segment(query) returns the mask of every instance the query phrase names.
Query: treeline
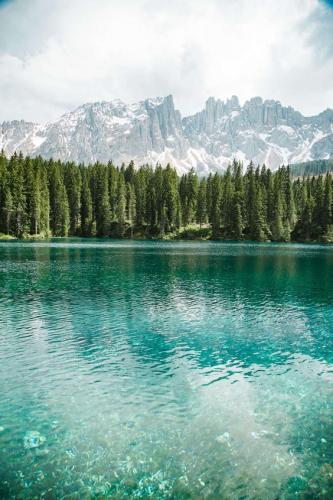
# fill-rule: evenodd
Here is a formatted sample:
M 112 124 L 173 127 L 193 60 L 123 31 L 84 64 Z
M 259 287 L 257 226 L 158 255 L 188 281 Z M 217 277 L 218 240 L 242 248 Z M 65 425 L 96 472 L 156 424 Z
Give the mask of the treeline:
M 293 177 L 312 176 L 312 175 L 316 176 L 325 174 L 329 172 L 333 173 L 333 159 L 328 159 L 326 160 L 314 160 L 292 165 L 290 166 L 290 170 Z
M 207 237 L 240 240 L 245 239 L 261 241 L 333 241 L 332 197 L 333 181 L 330 175 L 292 179 L 289 167 L 283 167 L 273 173 L 264 166 L 256 167 L 251 163 L 243 173 L 243 165 L 235 160 L 223 174 L 211 174 L 206 178 L 199 178 L 193 170 L 179 177 L 170 164 L 166 168 L 145 166 L 135 169 L 133 162 L 119 168 L 110 163 L 106 165 L 98 163 L 86 166 L 28 157 L 16 154 L 7 159 L 3 152 L 0 156 L 0 233 L 22 238 L 31 235 L 54 236 L 169 237 Z

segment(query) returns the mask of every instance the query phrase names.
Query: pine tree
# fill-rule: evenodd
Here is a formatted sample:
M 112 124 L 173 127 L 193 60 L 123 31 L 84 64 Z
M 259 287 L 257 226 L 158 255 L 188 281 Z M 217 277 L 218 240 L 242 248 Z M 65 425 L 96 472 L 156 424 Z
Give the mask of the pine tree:
M 205 178 L 203 178 L 200 182 L 198 191 L 197 200 L 197 204 L 196 219 L 200 226 L 200 227 L 207 222 L 207 203 L 206 199 L 207 187 L 207 182 Z
M 326 174 L 325 178 L 324 193 L 323 205 L 322 210 L 322 240 L 329 242 L 333 242 L 333 205 L 332 182 L 332 177 L 330 174 Z
M 285 189 L 286 209 L 287 221 L 288 221 L 291 232 L 294 228 L 296 223 L 297 217 L 295 204 L 293 187 L 291 179 L 290 170 L 289 166 L 288 168 L 287 166 L 286 175 Z
M 37 235 L 40 230 L 41 202 L 40 181 L 40 176 L 38 168 L 35 168 L 35 165 L 32 160 L 28 157 L 24 161 L 25 179 L 26 212 L 27 223 L 27 227 L 29 234 L 33 234 Z
M 154 176 L 151 172 L 147 184 L 146 207 L 146 214 L 145 218 L 147 222 L 147 232 L 152 235 L 156 233 L 158 220 L 157 217 L 157 200 L 155 188 L 155 181 Z
M 220 236 L 221 218 L 220 206 L 221 206 L 220 199 L 221 201 L 221 184 L 220 177 L 217 173 L 212 177 L 211 186 L 211 208 L 209 217 L 212 230 L 212 235 L 214 239 Z
M 116 214 L 116 218 L 118 225 L 117 235 L 120 237 L 124 237 L 125 228 L 126 206 L 126 188 L 125 183 L 124 174 L 121 170 L 118 177 L 117 190 L 117 199 Z
M 79 234 L 80 227 L 81 205 L 81 173 L 79 168 L 73 163 L 70 163 L 65 166 L 64 178 L 69 206 L 70 226 L 69 231 L 72 236 Z
M 14 210 L 13 209 L 13 202 L 11 192 L 7 185 L 4 189 L 2 197 L 1 223 L 1 232 L 7 234 L 11 234 L 12 222 L 11 223 Z
M 12 204 L 13 210 L 12 215 L 10 218 L 10 233 L 21 238 L 27 230 L 27 220 L 26 201 L 24 181 L 24 160 L 21 153 L 18 157 L 15 152 L 9 162 L 10 188 L 12 199 Z
M 233 205 L 231 217 L 230 235 L 237 240 L 243 240 L 244 223 L 243 218 L 242 203 L 242 199 L 241 195 L 239 191 L 234 193 L 233 201 Z
M 293 240 L 333 242 L 333 183 L 331 174 L 299 178 L 293 181 L 288 167 L 282 167 L 273 173 L 264 166 L 255 170 L 252 162 L 243 176 L 241 162 L 234 161 L 225 173 L 211 175 L 199 181 L 193 170 L 179 178 L 174 168 L 169 165 L 164 168 L 157 164 L 155 169 L 147 165 L 135 170 L 133 162 L 119 169 L 110 162 L 106 166 L 99 163 L 86 167 L 50 160 L 46 161 L 39 157 L 33 159 L 14 154 L 8 160 L 2 151 L 0 155 L 0 232 L 22 237 L 28 234 L 48 235 L 50 226 L 54 236 L 66 236 L 69 231 L 71 235 L 125 236 L 127 223 L 133 236 L 135 230 L 146 231 L 147 236 L 162 235 L 177 231 L 184 225 L 195 223 L 201 225 L 209 222 L 213 238 L 225 237 L 239 240 L 243 239 L 285 241 Z
M 262 188 L 259 182 L 255 187 L 255 191 L 253 199 L 252 207 L 250 232 L 250 238 L 257 241 L 263 241 L 267 240 L 268 230 L 267 224 L 264 211 L 263 199 L 262 192 Z
M 231 173 L 231 168 L 229 167 L 223 177 L 222 191 L 221 200 L 221 213 L 222 223 L 224 227 L 224 232 L 226 237 L 232 236 L 234 228 L 233 227 L 233 222 L 234 198 L 235 192 L 234 185 Z
M 131 161 L 124 171 L 124 177 L 125 183 L 134 184 L 135 172 L 135 168 L 134 163 L 135 162 Z
M 163 169 L 161 165 L 157 163 L 153 177 L 154 179 L 153 188 L 155 193 L 156 207 L 157 226 L 156 228 L 159 235 L 163 237 L 165 230 L 166 216 L 165 203 L 165 199 L 163 189 L 164 188 L 163 184 Z
M 39 157 L 34 160 L 37 168 L 39 178 L 40 198 L 40 222 L 39 220 L 40 229 L 39 230 L 41 234 L 45 236 L 49 236 L 50 232 L 50 194 L 48 182 L 48 175 L 46 163 Z
M 114 165 L 110 162 L 109 161 L 108 168 L 108 177 L 109 187 L 108 185 L 109 194 L 110 214 L 111 220 L 115 220 L 116 216 L 117 196 L 117 183 L 119 172 Z
M 12 197 L 10 189 L 10 181 L 8 169 L 8 163 L 7 159 L 2 151 L 0 155 L 0 233 L 10 234 L 11 226 L 11 219 L 13 211 L 13 206 Z
M 96 225 L 96 230 L 97 236 L 103 237 L 108 236 L 110 232 L 111 212 L 109 200 L 108 179 L 108 172 L 107 167 L 96 163 L 95 178 L 95 203 Z
M 177 174 L 175 170 L 171 168 L 169 163 L 166 168 L 163 172 L 163 187 L 162 185 L 163 196 L 164 224 L 163 231 L 169 232 L 175 230 L 177 223 L 177 212 L 179 204 L 178 181 Z
M 142 166 L 136 174 L 134 180 L 134 184 L 136 204 L 136 226 L 143 226 L 147 222 L 146 218 L 147 200 L 147 179 L 150 174 L 148 169 Z
M 281 193 L 277 188 L 275 195 L 275 203 L 274 210 L 273 219 L 271 227 L 271 232 L 273 241 L 283 241 L 285 235 L 283 221 L 283 209 Z
M 213 177 L 211 173 L 208 176 L 207 180 L 206 193 L 206 206 L 207 218 L 209 221 L 210 222 L 211 221 L 212 207 L 212 191 Z
M 51 229 L 53 236 L 68 236 L 70 220 L 69 219 L 69 209 L 68 200 L 63 178 L 63 174 L 60 162 L 54 163 L 50 160 L 50 191 Z
M 189 173 L 184 175 L 181 180 L 180 185 L 180 196 L 182 207 L 183 222 L 185 227 L 186 226 L 195 220 L 198 187 L 198 178 L 194 171 L 193 167 Z
M 131 236 L 133 236 L 133 226 L 135 222 L 136 216 L 136 199 L 134 186 L 128 182 L 127 184 L 126 182 L 126 205 L 127 219 L 130 225 L 131 232 Z
M 332 186 L 332 178 L 330 174 L 326 174 L 325 178 L 324 195 L 322 215 L 322 222 L 324 231 L 326 231 L 329 225 L 333 223 L 332 216 L 333 203 Z
M 92 202 L 92 198 L 88 180 L 88 172 L 83 166 L 81 177 L 82 177 L 81 194 L 80 199 L 81 197 L 81 208 L 80 206 L 81 212 L 80 214 L 81 218 L 81 235 L 86 236 L 91 236 L 93 231 L 92 229 L 93 217 Z

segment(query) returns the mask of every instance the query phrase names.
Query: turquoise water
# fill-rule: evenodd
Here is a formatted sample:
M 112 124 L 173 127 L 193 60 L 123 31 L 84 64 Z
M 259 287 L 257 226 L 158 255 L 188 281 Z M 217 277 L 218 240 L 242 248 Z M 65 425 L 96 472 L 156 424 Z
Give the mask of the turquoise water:
M 39 243 L 0 243 L 0 498 L 180 498 L 333 498 L 333 248 L 324 246 L 177 242 L 129 242 L 102 240 L 59 240 Z

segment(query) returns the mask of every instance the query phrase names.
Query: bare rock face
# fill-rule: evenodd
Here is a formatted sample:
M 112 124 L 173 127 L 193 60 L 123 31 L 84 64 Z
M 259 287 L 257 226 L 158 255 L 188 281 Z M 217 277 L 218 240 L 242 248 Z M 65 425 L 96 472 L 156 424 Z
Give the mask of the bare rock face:
M 0 127 L 0 146 L 9 155 L 16 151 L 32 156 L 41 155 L 45 157 L 88 164 L 96 161 L 105 162 L 111 160 L 118 165 L 133 159 L 137 165 L 146 163 L 153 164 L 160 162 L 163 166 L 170 162 L 182 173 L 194 167 L 199 174 L 224 169 L 234 157 L 245 162 L 263 163 L 275 170 L 279 165 L 317 159 L 333 158 L 333 110 L 328 109 L 316 116 L 306 117 L 292 108 L 282 106 L 279 101 L 269 100 L 263 101 L 261 97 L 254 97 L 241 106 L 236 95 L 225 101 L 209 97 L 203 110 L 191 116 L 182 118 L 176 109 L 171 95 L 164 98 L 151 99 L 128 105 L 119 100 L 86 104 L 63 116 L 55 122 L 42 125 L 21 121 L 4 122 Z
M 332 142 L 333 138 L 333 110 L 328 110 L 314 117 L 305 117 L 290 107 L 283 107 L 279 101 L 269 100 L 264 101 L 259 97 L 255 97 L 245 102 L 244 107 L 240 106 L 237 97 L 233 96 L 230 100 L 225 102 L 211 98 L 207 100 L 205 109 L 199 113 L 183 119 L 184 133 L 194 148 L 204 150 L 202 161 L 207 163 L 208 168 L 213 169 L 215 164 L 222 167 L 235 157 L 247 163 L 251 160 L 255 163 L 264 163 L 273 170 L 282 164 L 294 163 L 314 159 L 333 158 Z

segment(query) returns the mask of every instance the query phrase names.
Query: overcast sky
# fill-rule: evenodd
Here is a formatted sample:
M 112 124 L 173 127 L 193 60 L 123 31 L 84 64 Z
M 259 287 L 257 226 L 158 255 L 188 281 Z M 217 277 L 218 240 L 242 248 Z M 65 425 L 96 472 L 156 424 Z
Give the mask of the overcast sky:
M 333 105 L 333 1 L 315 0 L 120 0 L 0 0 L 0 120 L 23 119 L 35 121 L 49 121 L 85 102 L 119 98 L 129 103 L 151 97 L 173 94 L 176 106 L 184 115 L 201 110 L 208 96 L 224 99 L 236 93 L 242 102 L 252 96 L 279 99 L 284 105 L 291 105 L 305 114 L 314 114 Z

